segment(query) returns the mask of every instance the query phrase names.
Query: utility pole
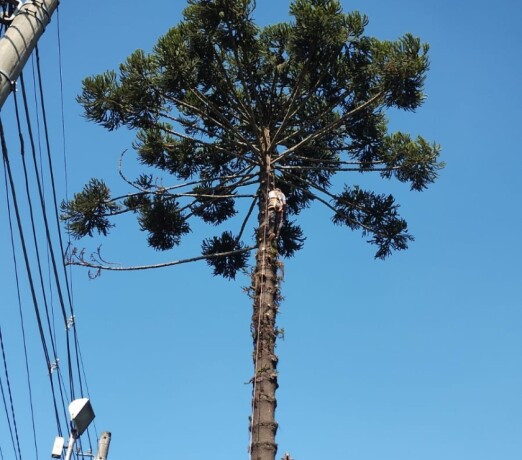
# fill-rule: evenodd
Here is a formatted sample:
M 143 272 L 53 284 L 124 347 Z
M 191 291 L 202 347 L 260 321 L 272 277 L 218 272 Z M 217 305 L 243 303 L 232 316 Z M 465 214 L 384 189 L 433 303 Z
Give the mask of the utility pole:
M 38 40 L 43 33 L 59 3 L 59 0 L 27 0 L 20 8 L 0 40 L 0 110 L 8 96 L 14 89 L 16 81 L 21 74 L 22 70 L 35 47 Z
M 98 452 L 95 458 L 95 460 L 107 460 L 108 453 L 111 439 L 111 433 L 109 432 L 103 432 L 99 440 L 98 447 Z

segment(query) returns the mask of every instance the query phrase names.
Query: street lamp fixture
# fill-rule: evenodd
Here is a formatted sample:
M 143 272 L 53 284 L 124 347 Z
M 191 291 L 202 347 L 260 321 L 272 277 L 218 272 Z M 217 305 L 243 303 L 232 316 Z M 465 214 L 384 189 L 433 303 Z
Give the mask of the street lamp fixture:
M 65 460 L 70 460 L 76 439 L 86 430 L 95 417 L 95 415 L 91 405 L 89 399 L 85 398 L 81 398 L 73 401 L 69 404 L 69 411 L 71 422 L 71 429 L 69 443 L 67 447 L 67 451 L 65 456 Z M 64 439 L 61 437 L 56 437 L 51 456 L 54 458 L 61 458 L 64 446 Z

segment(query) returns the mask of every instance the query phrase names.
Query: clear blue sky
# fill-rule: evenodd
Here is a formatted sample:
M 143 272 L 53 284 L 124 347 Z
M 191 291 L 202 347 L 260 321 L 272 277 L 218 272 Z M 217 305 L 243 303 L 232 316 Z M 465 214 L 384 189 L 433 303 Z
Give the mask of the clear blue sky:
M 521 49 L 522 5 L 514 0 L 421 2 L 413 0 L 342 2 L 346 10 L 358 9 L 370 17 L 369 34 L 392 40 L 409 31 L 431 44 L 431 67 L 426 84 L 427 101 L 416 114 L 390 114 L 392 127 L 440 142 L 447 166 L 436 183 L 421 194 L 388 182 L 376 182 L 376 189 L 395 193 L 416 240 L 409 249 L 383 262 L 373 260 L 374 250 L 356 233 L 332 226 L 328 213 L 317 206 L 302 215 L 301 223 L 308 240 L 296 258 L 285 262 L 284 298 L 278 323 L 287 333 L 279 344 L 278 437 L 280 458 L 288 450 L 296 460 L 339 459 L 370 460 L 518 460 L 522 458 L 522 249 L 521 188 L 522 54 Z M 250 326 L 251 303 L 242 291 L 246 278 L 231 282 L 213 278 L 205 263 L 200 263 L 156 271 L 120 274 L 108 273 L 91 282 L 83 269 L 73 269 L 75 309 L 83 357 L 98 431 L 112 431 L 111 460 L 150 458 L 197 460 L 247 459 L 248 431 L 252 372 Z M 117 190 L 125 190 L 117 174 L 119 154 L 132 145 L 129 132 L 109 133 L 81 118 L 81 109 L 75 101 L 83 77 L 114 68 L 138 47 L 149 51 L 157 38 L 179 21 L 185 1 L 159 0 L 150 3 L 114 0 L 101 6 L 62 0 L 59 13 L 64 95 L 67 192 L 62 173 L 59 179 L 60 199 L 80 189 L 91 176 L 102 177 Z M 7 224 L 2 218 L 0 233 L 5 258 L 1 264 L 3 303 L 0 318 L 14 387 L 13 396 L 24 460 L 35 458 L 20 348 L 17 306 Z M 189 245 L 175 252 L 159 254 L 149 249 L 135 222 L 123 220 L 102 246 L 107 259 L 125 264 L 149 263 L 194 255 L 199 246 Z M 62 153 L 57 40 L 57 16 L 40 42 L 53 144 L 59 163 Z M 34 384 L 39 458 L 49 458 L 55 432 L 39 345 L 32 326 L 29 335 Z M 260 25 L 287 20 L 286 1 L 258 0 L 256 16 Z M 0 415 L 0 447 L 6 460 L 15 459 L 3 411 Z M 27 289 L 22 294 L 28 323 L 33 320 Z M 83 240 L 77 243 L 93 251 L 102 240 Z M 12 103 L 2 109 L 2 118 L 13 118 Z M 361 175 L 346 176 L 347 183 L 361 182 Z M 5 213 L 5 194 L 2 186 L 0 212 Z

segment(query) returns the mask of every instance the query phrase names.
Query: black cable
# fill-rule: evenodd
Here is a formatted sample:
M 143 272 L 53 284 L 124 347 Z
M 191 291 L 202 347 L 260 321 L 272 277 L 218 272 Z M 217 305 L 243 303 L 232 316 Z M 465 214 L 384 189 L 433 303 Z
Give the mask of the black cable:
M 5 190 L 6 194 L 8 220 L 10 233 L 10 238 L 12 253 L 16 287 L 19 313 L 21 327 L 23 348 L 24 350 L 25 368 L 26 372 L 31 416 L 31 421 L 36 459 L 39 459 L 35 422 L 34 409 L 32 388 L 30 375 L 26 336 L 25 329 L 25 325 L 22 307 L 20 284 L 18 272 L 18 264 L 16 254 L 14 239 L 14 234 L 12 222 L 12 214 L 10 204 L 6 172 L 4 167 Z
M 7 173 L 7 177 L 11 193 L 22 249 L 30 290 L 38 326 L 41 341 L 47 367 L 51 365 L 41 317 L 32 274 L 30 266 L 26 242 L 22 226 L 20 212 L 11 168 L 9 160 L 8 152 L 3 125 L 0 117 L 0 141 L 4 165 Z M 61 430 L 58 408 L 55 395 L 54 383 L 49 372 L 49 377 L 53 399 L 57 425 L 61 436 Z
M 12 427 L 11 420 L 9 414 L 6 398 L 1 376 L 0 377 L 0 391 L 2 395 L 2 398 L 6 417 L 10 433 L 12 445 L 15 457 L 18 458 L 15 440 Z
M 40 93 L 41 107 L 46 141 L 48 162 L 54 201 L 54 206 L 56 222 L 59 238 L 60 247 L 62 255 L 62 262 L 64 262 L 64 248 L 59 216 L 58 206 L 52 161 L 51 160 L 51 152 L 49 138 L 43 88 L 38 45 L 35 50 L 38 80 Z M 72 289 L 69 280 L 65 263 L 63 263 L 63 272 L 66 285 L 72 324 L 70 326 L 74 335 L 74 348 L 80 393 L 84 394 L 83 382 L 81 370 L 81 362 L 80 358 L 78 334 L 75 322 L 75 318 L 72 297 Z M 70 353 L 69 332 L 67 338 L 67 346 L 69 370 L 69 376 L 71 384 L 71 392 L 74 400 L 74 386 Z M 62 95 L 62 134 L 64 134 L 63 97 Z M 90 449 L 92 450 L 91 438 L 89 431 L 87 431 Z M 64 148 L 64 160 L 66 166 L 65 153 Z M 83 369 L 84 375 L 86 385 L 85 371 Z M 61 300 L 61 289 L 59 293 Z M 61 89 L 63 93 L 63 85 Z M 62 76 L 60 71 L 60 78 Z
M 41 290 L 46 316 L 48 328 L 54 359 L 56 360 L 58 356 L 57 355 L 56 344 L 53 333 L 49 313 L 49 309 L 43 275 L 39 246 L 36 231 L 36 227 L 34 215 L 34 211 L 31 197 L 25 152 L 25 144 L 21 127 L 17 95 L 14 92 L 14 102 L 16 119 L 20 144 L 22 164 L 25 183 L 25 188 L 29 210 L 33 240 L 35 251 Z M 23 93 L 25 93 L 25 87 L 23 83 L 22 84 Z M 20 81 L 23 81 L 22 76 Z
M 57 269 L 56 259 L 48 222 L 44 195 L 41 176 L 38 168 L 36 150 L 30 116 L 26 89 L 23 74 L 21 74 L 20 79 L 27 126 L 32 152 L 33 165 L 35 174 L 44 224 L 48 249 L 48 252 L 51 257 L 55 282 L 58 288 L 59 295 L 62 314 L 65 328 L 67 327 L 67 319 L 63 297 L 59 294 L 61 293 L 60 282 Z M 70 396 L 66 398 L 64 395 L 64 390 L 63 379 L 60 383 L 61 369 L 56 359 L 56 368 L 51 370 L 50 379 L 55 369 L 58 376 L 58 385 L 63 411 L 64 419 L 67 420 L 67 416 L 66 409 L 67 405 L 65 401 L 74 399 L 74 390 L 71 375 L 72 367 L 69 338 L 69 334 L 66 333 L 69 378 L 70 385 L 69 392 Z
M 72 319 L 74 317 L 69 286 L 67 279 L 67 273 L 64 262 L 64 247 L 60 227 L 57 195 L 52 164 L 50 144 L 44 99 L 38 45 L 35 48 L 36 56 L 37 70 L 44 129 L 49 170 L 54 206 L 57 229 L 60 245 L 64 275 L 66 280 L 66 287 Z M 68 315 L 65 308 L 65 304 L 63 294 L 59 280 L 58 270 L 49 230 L 49 225 L 44 211 L 44 219 L 54 275 L 55 277 L 57 290 L 66 328 Z M 66 335 L 67 349 L 67 355 L 69 374 L 71 399 L 74 399 L 74 381 L 72 371 L 72 364 L 69 333 Z M 43 197 L 43 193 L 40 193 L 40 197 L 42 205 L 42 209 L 45 210 L 45 205 Z M 41 192 L 41 186 L 38 190 Z
M 48 130 L 46 109 L 45 108 L 44 96 L 41 72 L 39 53 L 39 49 L 36 44 L 35 49 L 37 70 L 41 105 L 45 136 L 47 153 L 49 168 L 49 172 L 51 180 L 51 184 L 53 195 L 54 212 L 62 257 L 64 260 L 65 250 L 62 235 L 60 222 L 59 209 L 57 197 L 56 186 L 52 164 L 50 143 Z M 72 316 L 74 313 L 72 310 L 72 295 L 69 287 L 69 283 L 66 283 L 67 293 Z M 67 272 L 65 268 L 65 264 L 63 264 L 65 278 L 68 279 Z
M 69 192 L 68 175 L 67 148 L 66 137 L 64 93 L 64 84 L 62 60 L 61 28 L 60 11 L 60 5 L 58 5 L 56 9 L 57 23 L 57 34 L 59 71 L 60 93 L 61 121 L 61 126 L 63 146 L 64 181 L 65 189 L 65 196 L 68 200 Z M 74 305 L 74 294 L 73 285 L 72 266 L 68 266 L 69 278 L 69 287 L 70 291 L 71 305 Z M 69 233 L 68 238 L 68 247 L 71 243 L 71 236 Z
M 50 233 L 49 222 L 48 223 L 45 201 L 42 186 L 37 164 L 36 151 L 30 118 L 24 79 L 23 80 L 23 73 L 20 78 L 23 99 L 27 125 L 33 155 L 32 155 L 35 172 L 37 179 L 37 185 L 44 224 L 45 231 L 49 253 L 51 257 L 52 266 L 64 323 L 64 326 L 67 327 L 67 314 L 60 283 L 54 249 Z M 70 377 L 70 392 L 71 400 L 74 399 L 74 387 L 71 378 L 72 361 L 71 359 L 69 334 L 66 335 L 67 349 L 67 359 Z
M 2 354 L 4 366 L 5 377 L 8 390 L 12 418 L 16 440 L 18 455 L 19 460 L 22 460 L 22 456 L 20 446 L 18 431 L 14 409 L 14 405 L 13 400 L 9 376 L 7 362 L 1 328 L 0 326 L 0 346 Z M 4 400 L 5 405 L 5 398 L 4 391 L 2 385 L 2 393 Z

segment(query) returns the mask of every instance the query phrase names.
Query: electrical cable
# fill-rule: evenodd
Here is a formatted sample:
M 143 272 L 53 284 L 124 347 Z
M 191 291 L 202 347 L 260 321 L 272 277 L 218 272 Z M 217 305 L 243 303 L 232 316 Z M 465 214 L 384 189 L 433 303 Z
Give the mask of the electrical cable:
M 25 328 L 21 297 L 20 282 L 18 272 L 19 273 L 14 240 L 14 234 L 12 222 L 12 214 L 10 204 L 6 173 L 4 168 L 5 189 L 6 195 L 8 220 L 10 233 L 10 238 L 13 261 L 16 288 L 20 321 L 24 354 L 25 366 L 27 380 L 27 384 L 29 396 L 29 401 L 31 416 L 31 421 L 36 459 L 38 460 L 39 456 L 38 451 L 36 431 L 34 409 L 32 388 L 30 375 Z
M 71 384 L 71 391 L 74 391 L 74 380 L 72 374 L 72 364 L 70 358 L 69 334 L 71 330 L 74 336 L 73 346 L 74 350 L 77 376 L 79 386 L 80 394 L 84 395 L 84 380 L 87 385 L 83 362 L 80 357 L 78 334 L 75 319 L 72 297 L 72 277 L 68 276 L 67 269 L 64 263 L 63 264 L 63 275 L 65 280 L 70 312 L 70 322 L 67 323 L 68 330 L 67 341 L 68 352 L 69 376 Z M 37 45 L 35 51 L 40 99 L 47 151 L 48 163 L 54 200 L 54 207 L 57 230 L 63 262 L 65 254 L 59 216 L 58 205 L 51 152 L 48 130 L 46 110 L 41 72 L 39 50 Z M 58 28 L 58 44 L 60 68 L 60 84 L 62 119 L 63 150 L 65 174 L 66 194 L 68 193 L 67 172 L 67 164 L 65 144 L 65 122 L 63 96 L 63 75 L 61 63 L 61 40 Z M 89 430 L 87 432 L 90 448 L 92 450 L 91 440 Z
M 14 184 L 13 176 L 10 164 L 8 152 L 3 125 L 0 117 L 0 141 L 4 165 L 11 193 L 22 250 L 30 291 L 32 299 L 42 346 L 48 369 L 51 362 L 49 356 L 49 352 L 46 340 L 41 317 L 39 309 L 37 297 L 29 260 L 28 252 L 23 229 L 16 191 Z M 60 434 L 61 436 L 61 428 L 58 408 L 56 400 L 54 384 L 51 374 L 49 372 L 49 378 L 53 400 L 57 425 Z
M 22 73 L 20 79 L 28 132 L 31 146 L 34 170 L 36 176 L 40 201 L 40 205 L 44 222 L 47 244 L 48 254 L 50 255 L 54 270 L 53 270 L 56 286 L 57 284 L 59 294 L 61 292 L 59 276 L 56 267 L 56 260 L 52 243 L 46 209 L 43 188 L 43 182 L 38 167 L 36 155 L 36 150 L 31 122 L 27 97 L 27 93 L 25 89 L 25 82 Z M 61 369 L 58 363 L 58 357 L 54 362 L 55 367 L 50 366 L 50 376 L 52 380 L 52 373 L 56 370 L 58 376 L 58 381 L 61 401 L 65 420 L 67 420 L 66 410 L 67 404 L 65 403 L 63 379 L 60 383 Z M 68 398 L 70 402 L 74 397 L 72 373 L 72 363 L 70 349 L 69 335 L 68 332 L 66 336 L 67 342 L 67 358 L 69 373 L 69 378 L 70 386 L 69 390 L 70 394 Z M 63 319 L 67 332 L 67 318 L 63 301 L 63 296 L 59 295 L 61 302 Z
M 49 314 L 49 309 L 43 275 L 39 246 L 36 231 L 36 227 L 34 214 L 34 210 L 31 197 L 29 185 L 29 180 L 26 161 L 25 150 L 25 144 L 22 132 L 17 97 L 15 92 L 14 97 L 14 102 L 16 119 L 20 144 L 20 148 L 25 184 L 25 188 L 29 210 L 33 240 L 40 282 L 42 293 L 42 297 L 44 305 L 53 354 L 55 361 L 57 358 L 56 344 L 55 342 Z M 22 83 L 22 91 L 25 95 L 25 87 Z M 23 81 L 23 77 L 21 75 L 21 81 Z
M 9 375 L 8 370 L 7 362 L 4 345 L 2 331 L 0 326 L 0 346 L 2 354 L 4 366 L 5 378 L 7 386 L 10 404 L 11 409 L 11 413 L 14 429 L 16 440 L 18 456 L 19 460 L 22 460 L 22 457 L 18 432 L 15 414 L 14 410 L 14 406 Z M 5 405 L 5 397 L 3 387 L 2 388 L 2 393 L 4 400 Z
M 8 425 L 10 433 L 13 450 L 14 452 L 15 458 L 19 459 L 16 447 L 15 438 L 13 432 L 13 428 L 11 423 L 11 419 L 9 415 L 8 407 L 5 395 L 5 393 L 3 385 L 1 375 L 0 378 L 0 391 L 2 395 L 2 399 L 3 401 L 6 418 Z
M 0 138 L 4 167 L 5 183 L 13 254 L 24 352 L 36 457 L 38 457 L 33 398 L 21 297 L 19 274 L 17 266 L 12 217 L 11 202 L 14 211 L 31 295 L 43 352 L 46 362 L 53 401 L 57 427 L 60 437 L 62 433 L 57 397 L 59 391 L 66 421 L 64 393 L 69 393 L 72 401 L 76 392 L 75 384 L 76 380 L 83 395 L 84 387 L 89 394 L 87 382 L 75 320 L 72 297 L 72 274 L 65 264 L 65 254 L 60 221 L 55 179 L 51 157 L 51 151 L 38 47 L 36 47 L 36 67 L 38 75 L 38 85 L 47 154 L 48 168 L 43 166 L 39 134 L 40 167 L 38 166 L 37 151 L 32 130 L 25 86 L 22 82 L 25 113 L 31 143 L 32 155 L 42 215 L 35 214 L 29 188 L 29 174 L 26 163 L 25 148 L 18 105 L 15 94 L 16 116 L 27 199 L 31 221 L 32 235 L 37 260 L 40 288 L 36 287 L 29 256 L 29 251 L 23 229 L 21 215 L 8 153 L 3 124 L 0 117 Z M 58 361 L 57 344 L 52 297 L 53 292 L 57 292 L 66 330 L 68 377 L 69 391 L 65 391 L 66 385 Z M 43 170 L 50 175 L 56 225 L 62 257 L 63 275 L 60 275 L 46 210 L 43 186 Z M 41 254 L 38 242 L 36 220 L 43 218 L 47 242 L 48 264 L 52 266 L 55 284 L 45 287 L 41 261 Z M 65 171 L 65 182 L 67 190 L 67 163 L 65 141 L 65 126 L 63 84 L 63 74 L 61 64 L 61 43 L 60 32 L 58 28 L 58 48 L 60 63 L 60 78 L 63 148 Z M 22 460 L 17 428 L 14 419 L 14 409 L 11 396 L 11 408 L 18 447 L 17 460 Z M 46 327 L 40 307 L 40 300 L 45 308 Z M 40 111 L 36 108 L 38 131 L 40 126 L 39 115 Z M 35 100 L 37 100 L 37 85 L 35 80 Z M 65 279 L 66 290 L 61 283 L 61 279 Z M 87 429 L 88 440 L 91 445 L 91 436 Z M 50 352 L 54 355 L 55 361 L 51 362 Z M 3 352 L 4 348 L 0 330 L 0 339 Z M 3 453 L 0 449 L 0 460 L 3 460 Z M 11 420 L 8 416 L 8 421 L 11 429 Z M 77 454 L 73 452 L 73 457 L 77 459 Z M 33 58 L 33 77 L 35 68 Z M 53 372 L 57 378 L 56 386 Z M 10 381 L 7 385 L 10 393 Z M 49 271 L 49 282 L 52 277 Z M 7 370 L 4 353 L 4 364 Z
M 50 232 L 49 222 L 48 222 L 45 202 L 40 175 L 37 166 L 36 151 L 31 124 L 30 120 L 27 96 L 23 74 L 20 77 L 21 87 L 28 130 L 33 156 L 33 163 L 37 180 L 36 180 L 44 224 L 44 227 L 47 241 L 47 245 L 52 264 L 53 271 L 60 304 L 65 328 L 67 326 L 67 314 L 59 278 L 56 259 Z M 70 345 L 69 334 L 66 335 L 67 349 L 67 360 L 69 372 L 70 392 L 71 400 L 74 399 L 74 387 L 72 381 L 72 363 L 70 349 Z
M 49 135 L 45 105 L 38 45 L 35 50 L 38 80 L 42 114 L 49 171 L 51 182 L 55 218 L 61 253 L 63 270 L 66 281 L 66 289 L 70 310 L 70 317 L 74 319 L 71 294 L 67 277 L 67 271 L 63 262 L 65 253 L 61 231 L 60 224 L 56 186 L 52 164 L 51 152 Z M 59 280 L 58 270 L 50 236 L 47 219 L 45 216 L 46 230 L 50 251 L 53 270 L 56 281 L 56 285 L 60 303 L 66 327 L 68 315 L 65 309 L 65 304 L 63 294 Z M 69 376 L 71 400 L 75 396 L 72 366 L 69 333 L 66 337 L 67 347 L 67 353 Z M 41 195 L 42 206 L 44 204 L 43 196 Z M 80 379 L 80 373 L 78 368 L 78 374 Z
M 58 209 L 58 204 L 51 152 L 43 87 L 38 45 L 35 49 L 39 93 L 40 95 L 40 104 L 44 129 L 48 163 L 49 173 L 50 174 L 56 224 L 62 257 L 63 274 L 66 284 L 67 297 L 69 304 L 70 316 L 68 321 L 65 309 L 65 304 L 57 268 L 56 260 L 50 236 L 49 225 L 46 217 L 45 208 L 45 204 L 43 198 L 43 192 L 40 194 L 50 254 L 59 297 L 63 315 L 66 322 L 67 334 L 67 354 L 71 399 L 74 399 L 75 390 L 74 385 L 73 369 L 71 353 L 71 343 L 70 330 L 72 329 L 74 336 L 73 344 L 80 391 L 83 395 L 83 381 L 86 380 L 84 368 L 82 377 L 81 361 L 79 354 L 79 343 L 72 300 L 72 283 L 69 282 L 67 271 L 64 261 L 64 249 Z M 63 111 L 62 112 L 62 134 L 64 137 L 64 147 L 65 145 L 65 129 Z M 35 171 L 37 174 L 38 169 L 36 165 L 36 156 L 34 153 Z M 60 392 L 64 386 L 62 378 L 61 383 Z M 63 83 L 61 86 L 63 105 Z M 89 443 L 91 443 L 89 431 L 88 433 Z M 62 77 L 62 73 L 60 69 L 60 77 Z M 66 165 L 66 158 L 63 163 Z M 67 168 L 65 172 L 67 176 Z
M 40 104 L 44 129 L 47 153 L 48 165 L 53 194 L 54 212 L 62 257 L 63 275 L 65 280 L 68 303 L 70 311 L 69 321 L 66 318 L 67 338 L 67 353 L 71 399 L 75 399 L 73 368 L 70 348 L 74 348 L 75 361 L 80 394 L 84 394 L 84 385 L 85 371 L 82 379 L 81 361 L 79 357 L 79 343 L 72 299 L 72 283 L 70 283 L 66 267 L 64 261 L 64 249 L 59 216 L 58 205 L 53 164 L 51 156 L 51 152 L 43 87 L 42 76 L 38 45 L 35 49 L 39 93 L 40 95 Z M 49 247 L 51 248 L 51 257 L 60 300 L 60 304 L 64 313 L 65 307 L 54 255 L 52 248 L 52 243 L 48 232 Z M 87 431 L 88 438 L 91 451 L 92 451 L 92 444 L 89 431 Z M 62 111 L 62 136 L 65 132 Z M 71 347 L 71 340 L 70 335 L 72 329 L 74 339 Z M 48 227 L 48 222 L 45 217 L 45 223 L 47 229 Z M 63 85 L 60 90 L 63 91 Z M 65 172 L 67 176 L 67 168 Z M 44 203 L 42 207 L 44 210 Z
M 60 8 L 59 4 L 56 9 L 57 23 L 57 42 L 59 69 L 60 95 L 61 124 L 63 153 L 64 177 L 65 196 L 67 200 L 69 196 L 68 170 L 67 153 L 67 146 L 65 118 L 64 87 L 64 85 L 62 51 L 61 28 Z M 74 305 L 74 297 L 72 267 L 69 265 L 69 282 L 71 297 L 71 304 Z M 71 242 L 71 236 L 69 233 L 68 238 L 68 246 Z

